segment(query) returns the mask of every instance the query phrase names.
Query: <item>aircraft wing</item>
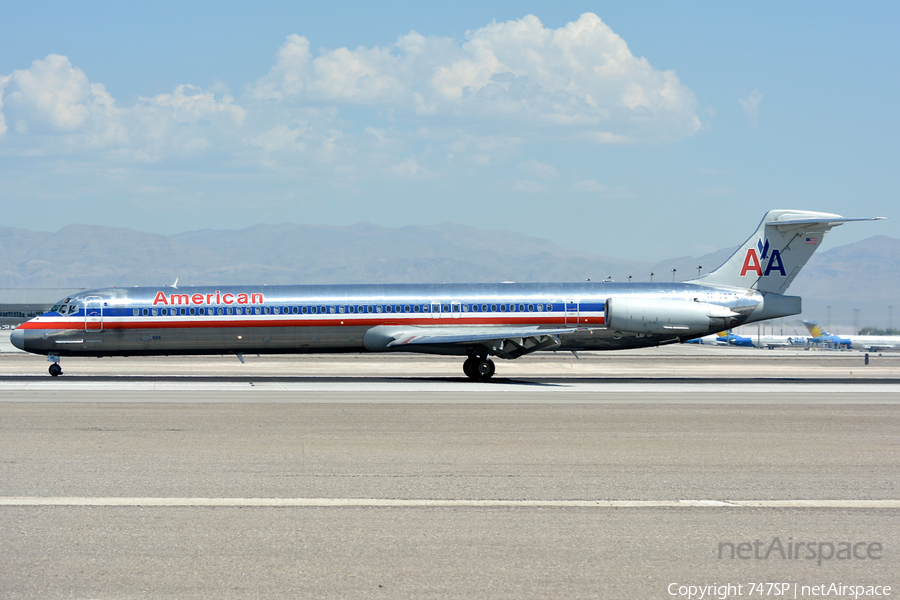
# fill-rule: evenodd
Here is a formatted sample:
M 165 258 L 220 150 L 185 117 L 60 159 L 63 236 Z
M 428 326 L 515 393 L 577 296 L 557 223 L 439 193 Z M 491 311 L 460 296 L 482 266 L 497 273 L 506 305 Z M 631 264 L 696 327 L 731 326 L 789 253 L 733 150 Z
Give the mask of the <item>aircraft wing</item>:
M 515 358 L 539 350 L 552 350 L 560 346 L 559 335 L 589 329 L 580 327 L 573 327 L 546 329 L 535 327 L 461 327 L 457 328 L 435 327 L 418 327 L 414 329 L 404 328 L 395 335 L 393 340 L 387 344 L 387 348 L 397 348 L 406 346 L 449 345 L 477 345 L 486 347 L 492 353 L 504 358 Z

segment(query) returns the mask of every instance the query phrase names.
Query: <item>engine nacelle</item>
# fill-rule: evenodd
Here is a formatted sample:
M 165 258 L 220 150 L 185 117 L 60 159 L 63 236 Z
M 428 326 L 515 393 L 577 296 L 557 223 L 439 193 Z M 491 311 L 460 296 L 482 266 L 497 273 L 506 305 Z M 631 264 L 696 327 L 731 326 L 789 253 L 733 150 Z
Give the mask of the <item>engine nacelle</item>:
M 622 331 L 650 334 L 694 335 L 711 331 L 721 331 L 734 326 L 737 322 L 739 315 L 726 307 L 703 302 L 678 299 L 663 299 L 624 297 L 607 299 L 605 307 L 605 321 L 609 328 Z

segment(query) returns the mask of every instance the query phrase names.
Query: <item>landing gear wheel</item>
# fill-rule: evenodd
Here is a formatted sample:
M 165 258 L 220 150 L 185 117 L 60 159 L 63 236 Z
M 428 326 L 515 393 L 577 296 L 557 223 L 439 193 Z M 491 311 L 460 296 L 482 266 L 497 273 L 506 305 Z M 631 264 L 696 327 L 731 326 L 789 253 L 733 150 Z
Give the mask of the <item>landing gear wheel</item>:
M 476 357 L 470 357 L 466 359 L 463 365 L 464 374 L 468 377 L 472 379 L 477 379 L 478 376 L 475 370 L 475 365 L 479 359 Z
M 57 363 L 53 363 L 49 368 L 49 372 L 51 376 L 56 377 L 62 374 L 62 371 L 61 366 Z
M 482 360 L 479 360 L 474 363 L 474 371 L 478 379 L 485 380 L 489 379 L 495 374 L 495 364 L 489 359 Z

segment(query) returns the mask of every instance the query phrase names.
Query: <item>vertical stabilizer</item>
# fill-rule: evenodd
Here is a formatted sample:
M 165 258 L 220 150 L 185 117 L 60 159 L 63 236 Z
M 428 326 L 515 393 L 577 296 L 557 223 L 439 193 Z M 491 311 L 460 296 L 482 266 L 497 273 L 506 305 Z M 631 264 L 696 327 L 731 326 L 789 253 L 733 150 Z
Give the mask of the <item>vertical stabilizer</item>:
M 714 271 L 690 282 L 695 283 L 753 289 L 764 292 L 784 293 L 805 264 L 820 245 L 831 228 L 852 221 L 878 220 L 883 217 L 867 218 L 846 218 L 835 214 L 793 210 L 772 210 L 766 214 L 756 231 L 724 264 Z

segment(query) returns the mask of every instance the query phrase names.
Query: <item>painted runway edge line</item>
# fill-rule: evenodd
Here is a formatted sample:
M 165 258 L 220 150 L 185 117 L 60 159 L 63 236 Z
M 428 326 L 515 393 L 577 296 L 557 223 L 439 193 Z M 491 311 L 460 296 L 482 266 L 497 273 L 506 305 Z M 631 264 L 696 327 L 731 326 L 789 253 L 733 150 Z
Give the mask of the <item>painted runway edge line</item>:
M 154 497 L 0 497 L 0 506 L 30 507 L 53 506 L 127 507 L 131 506 L 148 507 L 372 507 L 396 508 L 437 507 L 509 508 L 837 508 L 900 509 L 900 500 L 705 500 L 701 499 L 632 501 L 628 500 L 472 500 L 344 498 L 176 498 Z

